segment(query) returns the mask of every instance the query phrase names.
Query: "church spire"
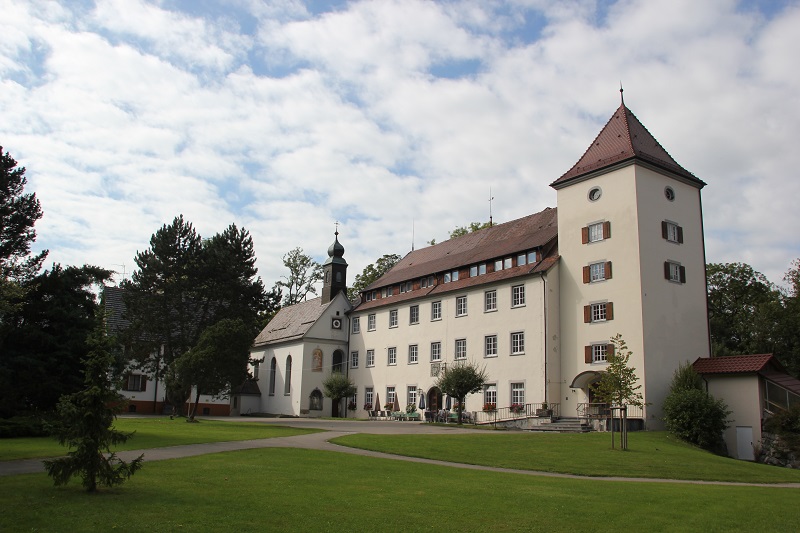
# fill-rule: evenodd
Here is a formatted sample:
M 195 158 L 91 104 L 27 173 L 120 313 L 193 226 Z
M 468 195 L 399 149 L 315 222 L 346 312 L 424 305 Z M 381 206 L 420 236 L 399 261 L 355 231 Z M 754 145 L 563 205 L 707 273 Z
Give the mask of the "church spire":
M 328 248 L 328 257 L 323 265 L 323 272 L 324 276 L 323 280 L 322 301 L 323 304 L 330 302 L 339 292 L 346 291 L 346 272 L 348 264 L 343 257 L 345 250 L 344 246 L 338 241 L 338 220 L 335 224 L 335 237 L 334 241 Z

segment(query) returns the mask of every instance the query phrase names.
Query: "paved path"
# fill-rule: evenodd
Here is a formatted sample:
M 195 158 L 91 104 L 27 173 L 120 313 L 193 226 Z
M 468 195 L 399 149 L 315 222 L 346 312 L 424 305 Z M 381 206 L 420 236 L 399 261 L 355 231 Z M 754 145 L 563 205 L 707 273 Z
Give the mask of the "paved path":
M 671 483 L 705 485 L 739 486 L 800 489 L 800 483 L 768 484 L 681 480 L 651 478 L 597 477 L 492 467 L 402 456 L 336 445 L 328 441 L 341 436 L 356 433 L 383 434 L 442 434 L 485 433 L 480 430 L 459 429 L 421 423 L 401 422 L 298 419 L 235 419 L 235 420 L 276 425 L 326 430 L 322 432 L 294 436 L 264 439 L 186 445 L 121 452 L 117 455 L 126 462 L 144 453 L 146 461 L 174 459 L 221 452 L 263 448 L 294 448 L 319 450 L 450 467 L 533 476 L 600 481 L 619 481 L 643 483 Z M 0 462 L 0 476 L 43 472 L 42 459 L 25 460 Z M 217 420 L 233 420 L 228 417 Z

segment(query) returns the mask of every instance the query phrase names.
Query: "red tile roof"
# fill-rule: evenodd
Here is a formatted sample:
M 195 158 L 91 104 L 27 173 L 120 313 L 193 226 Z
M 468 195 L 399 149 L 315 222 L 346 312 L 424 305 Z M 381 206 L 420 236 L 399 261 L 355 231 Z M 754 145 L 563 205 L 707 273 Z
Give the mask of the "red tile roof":
M 628 160 L 638 160 L 649 163 L 680 177 L 685 181 L 699 188 L 706 184 L 677 163 L 624 104 L 621 104 L 594 141 L 575 165 L 550 185 L 558 189 L 588 174 Z
M 782 368 L 777 360 L 772 354 L 760 354 L 756 355 L 723 356 L 708 358 L 698 358 L 693 364 L 696 371 L 700 374 L 723 374 L 746 373 L 753 373 L 760 372 L 766 369 L 768 365 L 777 364 L 779 368 Z
M 557 212 L 555 208 L 546 208 L 544 211 L 448 240 L 438 244 L 413 251 L 400 260 L 396 266 L 366 289 L 371 290 L 437 273 L 442 272 L 540 247 L 557 237 Z

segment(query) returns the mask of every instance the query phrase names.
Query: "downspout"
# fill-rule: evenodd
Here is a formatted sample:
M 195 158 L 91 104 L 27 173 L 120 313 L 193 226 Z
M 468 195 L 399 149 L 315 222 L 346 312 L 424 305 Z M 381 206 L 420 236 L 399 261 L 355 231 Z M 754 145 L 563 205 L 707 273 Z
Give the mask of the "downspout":
M 713 357 L 711 336 L 710 319 L 709 309 L 708 288 L 707 265 L 704 231 L 704 221 L 702 205 L 701 190 L 700 188 L 698 191 L 698 200 L 700 212 L 701 236 L 701 242 L 703 250 L 704 281 L 706 309 L 706 319 L 708 338 L 709 357 Z
M 548 370 L 547 372 L 548 362 L 547 338 L 548 336 L 547 323 L 548 305 L 547 307 L 546 291 L 547 279 L 546 272 L 542 272 L 543 302 L 543 346 L 544 368 L 544 401 L 549 407 L 548 396 Z

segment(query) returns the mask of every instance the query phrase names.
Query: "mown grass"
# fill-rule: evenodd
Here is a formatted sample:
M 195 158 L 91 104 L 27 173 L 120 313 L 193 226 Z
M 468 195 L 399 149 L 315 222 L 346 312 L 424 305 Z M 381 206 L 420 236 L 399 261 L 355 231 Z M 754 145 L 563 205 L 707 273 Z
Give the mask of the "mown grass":
M 209 420 L 202 420 L 197 423 L 187 423 L 185 418 L 176 418 L 172 420 L 167 417 L 158 418 L 120 418 L 115 421 L 115 427 L 122 431 L 136 433 L 127 442 L 114 449 L 119 451 L 211 442 L 235 441 L 290 436 L 315 432 L 319 430 L 292 428 L 247 422 L 236 422 Z M 52 437 L 39 437 L 35 438 L 0 439 L 0 460 L 9 460 L 58 456 L 65 455 L 67 450 Z
M 629 432 L 628 451 L 612 450 L 609 433 L 561 434 L 488 432 L 482 434 L 417 435 L 385 435 L 357 434 L 340 437 L 331 442 L 347 446 L 401 455 L 463 463 L 516 469 L 563 473 L 592 476 L 611 476 L 764 483 L 792 482 L 800 484 L 800 471 L 740 461 L 712 454 L 677 440 L 664 432 Z
M 770 487 L 742 487 L 563 479 L 469 470 L 303 449 L 259 449 L 148 463 L 123 486 L 94 495 L 84 493 L 78 482 L 56 489 L 44 473 L 0 478 L 0 531 L 6 531 L 293 531 L 598 531 L 796 531 L 798 522 L 794 507 L 800 491 Z

